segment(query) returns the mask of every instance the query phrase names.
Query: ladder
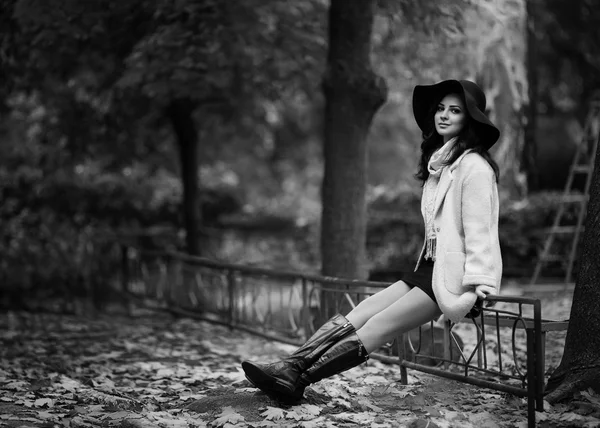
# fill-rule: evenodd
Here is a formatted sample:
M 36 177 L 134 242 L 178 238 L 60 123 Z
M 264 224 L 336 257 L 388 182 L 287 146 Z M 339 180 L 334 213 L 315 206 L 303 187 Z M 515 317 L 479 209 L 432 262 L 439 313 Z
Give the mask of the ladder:
M 578 145 L 573 159 L 560 203 L 540 254 L 529 285 L 538 284 L 543 268 L 550 263 L 560 263 L 565 270 L 564 284 L 565 288 L 573 284 L 573 271 L 578 251 L 578 247 L 584 226 L 590 189 L 600 134 L 600 91 L 592 96 L 581 139 Z M 569 212 L 566 208 L 575 205 L 576 218 L 574 225 L 567 225 L 563 224 Z M 578 192 L 573 189 L 575 178 L 580 176 L 585 179 L 583 192 Z M 568 254 L 564 254 L 565 241 L 557 238 L 571 236 L 570 246 Z M 562 243 L 563 254 L 559 247 Z

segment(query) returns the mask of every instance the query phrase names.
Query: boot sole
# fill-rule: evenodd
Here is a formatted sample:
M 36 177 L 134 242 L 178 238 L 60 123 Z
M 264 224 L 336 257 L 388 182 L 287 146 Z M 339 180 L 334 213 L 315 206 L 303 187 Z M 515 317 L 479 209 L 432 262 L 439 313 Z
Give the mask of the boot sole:
M 302 400 L 303 395 L 299 396 L 294 396 L 274 390 L 269 388 L 264 388 L 266 387 L 258 385 L 246 375 L 246 379 L 255 387 L 259 389 L 264 393 L 270 397 L 276 400 L 287 404 L 291 404 L 296 403 Z
M 260 370 L 251 365 L 242 364 L 246 379 L 254 386 L 264 392 L 275 396 L 278 398 L 283 396 L 289 399 L 298 400 L 302 399 L 302 395 L 298 396 L 290 393 L 290 384 L 283 383 L 277 379 L 265 374 Z

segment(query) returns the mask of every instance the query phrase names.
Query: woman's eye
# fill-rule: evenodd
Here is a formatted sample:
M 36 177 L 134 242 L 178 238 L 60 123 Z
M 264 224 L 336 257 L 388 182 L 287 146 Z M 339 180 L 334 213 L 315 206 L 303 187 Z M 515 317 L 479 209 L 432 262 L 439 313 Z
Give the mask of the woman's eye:
M 438 112 L 443 111 L 444 108 L 442 106 L 438 106 L 437 109 Z
M 453 114 L 459 114 L 462 112 L 458 109 L 455 109 L 451 110 Z

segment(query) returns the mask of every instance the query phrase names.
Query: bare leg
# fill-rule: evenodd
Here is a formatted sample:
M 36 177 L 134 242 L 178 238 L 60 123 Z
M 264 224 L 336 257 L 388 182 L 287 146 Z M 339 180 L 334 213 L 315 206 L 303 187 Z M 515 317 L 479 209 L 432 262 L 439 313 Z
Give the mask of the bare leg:
M 296 400 L 302 397 L 306 385 L 352 367 L 366 360 L 368 353 L 388 341 L 386 337 L 393 337 L 397 328 L 403 329 L 413 325 L 417 326 L 439 313 L 437 306 L 425 293 L 418 289 L 411 290 L 403 281 L 398 281 L 360 303 L 345 317 L 338 315 L 330 320 L 320 329 L 298 350 L 290 356 L 272 364 L 263 364 L 245 361 L 241 364 L 249 381 L 265 392 L 282 394 Z M 363 345 L 367 352 L 361 352 Z M 323 358 L 329 352 L 328 358 Z M 386 328 L 379 328 L 383 324 Z
M 385 309 L 409 292 L 411 288 L 407 284 L 402 281 L 397 281 L 386 288 L 369 297 L 361 302 L 345 316 L 357 330 L 360 328 L 372 317 Z
M 369 353 L 381 347 L 382 345 L 391 341 L 398 335 L 411 330 L 433 319 L 441 313 L 440 309 L 432 299 L 419 288 L 414 288 L 373 316 L 356 332 L 367 352 Z

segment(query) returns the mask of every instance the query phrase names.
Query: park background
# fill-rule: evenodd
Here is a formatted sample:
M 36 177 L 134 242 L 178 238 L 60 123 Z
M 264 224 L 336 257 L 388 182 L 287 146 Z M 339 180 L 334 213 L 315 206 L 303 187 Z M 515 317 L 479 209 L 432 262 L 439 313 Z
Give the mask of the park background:
M 209 0 L 198 2 L 74 2 L 66 0 L 51 5 L 37 0 L 2 1 L 2 76 L 0 80 L 0 148 L 2 304 L 30 306 L 51 300 L 109 296 L 101 291 L 116 266 L 99 262 L 110 238 L 127 236 L 145 247 L 183 251 L 217 260 L 310 272 L 321 271 L 320 230 L 324 152 L 325 106 L 322 85 L 327 59 L 327 1 L 246 1 L 228 5 Z M 452 77 L 474 79 L 486 90 L 490 118 L 502 128 L 502 138 L 492 151 L 501 168 L 501 237 L 506 277 L 526 281 L 531 274 L 542 240 L 556 210 L 597 78 L 598 14 L 589 2 L 503 0 L 435 2 L 378 0 L 369 43 L 372 66 L 387 88 L 387 100 L 367 127 L 368 160 L 366 180 L 366 253 L 356 270 L 337 275 L 389 280 L 413 265 L 422 239 L 419 209 L 420 185 L 413 177 L 421 139 L 411 112 L 412 87 Z M 362 184 L 347 182 L 348 192 Z M 346 246 L 357 246 L 350 234 Z
M 139 249 L 192 254 L 187 260 L 213 260 L 303 273 L 391 281 L 412 267 L 422 241 L 418 183 L 414 178 L 420 138 L 411 113 L 412 87 L 452 77 L 476 80 L 487 93 L 489 116 L 501 127 L 502 137 L 492 151 L 501 168 L 501 237 L 506 281 L 525 293 L 541 244 L 560 204 L 567 174 L 598 84 L 598 13 L 591 0 L 454 0 L 441 3 L 430 0 L 341 0 L 149 1 L 8 0 L 0 2 L 0 220 L 1 392 L 0 417 L 16 426 L 25 421 L 66 421 L 72 426 L 162 420 L 162 426 L 196 425 L 199 419 L 180 411 L 188 400 L 215 395 L 217 400 L 250 395 L 236 365 L 259 350 L 270 356 L 274 344 L 211 325 L 128 307 L 126 314 L 110 305 L 126 301 L 119 283 Z M 361 392 L 370 399 L 352 401 L 363 372 L 350 385 L 341 407 L 365 412 L 344 417 L 396 426 L 399 418 L 418 425 L 426 400 L 436 403 L 426 410 L 438 423 L 451 414 L 469 426 L 523 424 L 523 402 L 475 390 L 465 391 L 465 402 L 452 404 L 425 386 L 427 379 L 395 392 L 399 398 L 379 422 L 363 414 L 382 404 L 372 400 L 382 378 L 394 378 L 394 367 L 367 367 L 379 380 Z M 563 368 L 577 380 L 594 380 L 596 331 L 595 290 L 598 226 L 587 229 L 587 274 L 578 278 L 579 306 L 569 324 Z M 555 402 L 539 420 L 585 427 L 596 422 L 597 393 L 567 390 L 579 411 Z M 301 411 L 316 419 L 322 408 L 304 404 L 293 410 L 268 410 L 258 416 L 267 425 L 275 416 L 295 419 Z M 568 314 L 571 287 L 558 296 L 546 296 L 544 307 L 563 320 Z M 208 425 L 244 424 L 237 413 L 224 409 Z M 554 364 L 562 356 L 562 337 L 547 350 Z M 317 391 L 331 395 L 339 381 L 334 380 Z M 477 406 L 492 399 L 491 413 L 480 414 Z M 223 393 L 218 387 L 226 382 L 238 389 Z M 556 265 L 550 275 L 561 275 Z

